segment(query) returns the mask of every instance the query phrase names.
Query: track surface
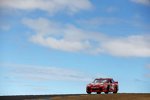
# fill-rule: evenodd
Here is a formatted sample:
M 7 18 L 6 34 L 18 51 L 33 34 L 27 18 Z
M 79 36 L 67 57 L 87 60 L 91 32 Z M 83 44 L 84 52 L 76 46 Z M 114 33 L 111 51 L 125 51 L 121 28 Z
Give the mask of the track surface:
M 88 95 L 86 94 L 71 94 L 55 95 L 30 95 L 14 96 L 0 96 L 0 100 L 150 100 L 150 93 L 135 93 L 137 94 L 131 93 L 120 93 L 118 94 L 97 94 L 99 95 L 95 94 Z
M 42 99 L 45 100 L 45 99 L 48 100 L 46 99 L 50 100 L 48 99 L 52 100 L 49 98 L 58 97 L 62 97 L 67 96 L 65 97 L 70 96 L 78 96 L 82 94 L 61 94 L 57 95 L 21 95 L 7 96 L 0 96 L 0 100 L 34 100 L 32 99 L 37 100 L 40 98 L 40 100 Z

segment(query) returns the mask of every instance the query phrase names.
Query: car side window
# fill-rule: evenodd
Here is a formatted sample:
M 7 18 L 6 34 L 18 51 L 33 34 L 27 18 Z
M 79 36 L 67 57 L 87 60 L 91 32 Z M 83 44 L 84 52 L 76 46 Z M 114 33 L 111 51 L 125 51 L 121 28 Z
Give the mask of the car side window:
M 112 80 L 111 80 L 113 84 L 114 82 L 113 78 Z
M 110 83 L 112 83 L 112 80 L 110 80 Z

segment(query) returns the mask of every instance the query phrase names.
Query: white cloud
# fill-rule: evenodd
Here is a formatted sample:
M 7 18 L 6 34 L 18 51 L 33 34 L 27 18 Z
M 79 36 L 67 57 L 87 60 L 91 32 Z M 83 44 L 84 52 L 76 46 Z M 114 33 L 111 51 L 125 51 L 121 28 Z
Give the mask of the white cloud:
M 66 51 L 71 51 L 71 52 L 83 50 L 87 48 L 88 48 L 88 43 L 86 46 L 86 43 L 82 43 L 77 41 L 68 41 L 64 39 L 61 39 L 59 40 L 52 37 L 50 37 L 44 38 L 43 36 L 39 35 L 35 36 L 32 36 L 30 40 L 35 43 L 37 43 L 45 46 L 52 47 L 50 48 Z
M 145 5 L 149 5 L 150 7 L 150 0 L 130 0 L 133 2 Z
M 55 24 L 58 22 L 53 22 L 46 19 L 40 18 L 36 20 L 30 19 L 25 19 L 24 18 L 23 23 L 32 29 L 37 33 L 35 34 L 30 37 L 30 41 L 33 41 L 31 42 L 36 43 L 53 49 L 67 51 L 74 52 L 81 51 L 85 51 L 91 49 L 91 46 L 89 40 L 92 37 L 94 37 L 93 34 L 89 33 L 88 31 L 84 31 L 80 29 L 75 27 L 76 26 L 69 25 Z M 97 38 L 96 36 L 95 38 Z
M 3 69 L 7 68 L 8 70 L 7 72 L 6 70 L 5 77 L 10 77 L 14 79 L 14 80 L 17 79 L 17 80 L 19 79 L 23 79 L 25 81 L 37 81 L 41 82 L 46 81 L 91 81 L 92 78 L 86 73 L 71 69 L 65 68 L 46 66 L 27 65 L 17 64 L 9 64 L 4 63 L 0 64 L 1 65 L 1 69 Z M 3 77 L 3 75 L 1 74 L 2 76 L 0 77 Z M 6 76 L 7 75 L 9 76 Z
M 103 42 L 103 47 L 105 50 L 105 52 L 107 52 L 113 55 L 122 56 L 133 56 L 137 57 L 135 56 L 139 57 L 137 56 L 142 57 L 150 57 L 150 37 L 148 36 L 136 35 L 132 35 L 134 36 L 123 37 L 119 38 L 111 39 L 104 43 Z
M 72 14 L 73 13 L 79 12 L 77 11 L 91 9 L 92 7 L 92 5 L 89 0 L 79 0 L 81 1 L 73 0 L 1 0 L 0 6 L 4 8 L 11 8 L 21 10 L 29 10 L 27 11 L 38 10 L 45 11 L 51 14 L 55 13 L 62 10 L 66 10 L 64 11 Z
M 30 41 L 37 44 L 53 49 L 65 51 L 74 52 L 83 52 L 95 54 L 106 53 L 117 56 L 122 56 L 126 57 L 130 56 L 139 57 L 150 57 L 150 36 L 148 35 L 133 35 L 125 37 L 113 37 L 113 38 L 102 33 L 99 33 L 87 31 L 72 25 L 57 23 L 59 22 L 54 22 L 50 20 L 42 18 L 38 18 L 40 19 L 25 19 L 23 20 L 23 24 L 27 25 L 30 28 L 36 33 L 30 37 Z

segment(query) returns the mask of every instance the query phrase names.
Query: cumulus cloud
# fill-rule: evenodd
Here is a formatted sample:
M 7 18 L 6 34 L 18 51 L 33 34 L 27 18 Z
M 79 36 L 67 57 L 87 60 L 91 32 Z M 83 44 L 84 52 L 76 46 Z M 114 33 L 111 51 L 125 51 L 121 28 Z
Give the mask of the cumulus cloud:
M 32 42 L 49 48 L 59 50 L 73 52 L 83 52 L 95 54 L 105 53 L 117 56 L 121 56 L 126 57 L 130 56 L 139 57 L 150 57 L 150 36 L 148 35 L 133 35 L 125 37 L 111 37 L 103 33 L 88 31 L 82 29 L 73 25 L 66 23 L 67 24 L 63 24 L 56 22 L 54 22 L 50 20 L 42 18 L 37 18 L 39 19 L 23 19 L 23 24 L 27 26 L 35 32 L 29 39 Z
M 73 0 L 1 0 L 0 7 L 7 8 L 22 10 L 32 11 L 33 10 L 39 10 L 47 12 L 51 14 L 55 13 L 61 10 L 66 10 L 64 11 L 72 14 L 73 13 L 79 12 L 77 11 L 91 9 L 92 7 L 92 5 L 90 1 L 88 0 L 79 0 L 81 1 Z
M 90 32 L 86 31 L 83 30 L 72 25 L 67 25 L 69 24 L 64 25 L 60 24 L 55 24 L 58 22 L 53 22 L 49 20 L 41 18 L 37 19 L 25 19 L 24 18 L 23 23 L 36 32 L 36 34 L 34 34 L 30 37 L 30 41 L 37 44 L 43 45 L 43 46 L 58 50 L 60 50 L 72 52 L 84 51 L 92 49 L 94 47 L 91 47 L 90 42 L 89 43 L 91 37 L 96 38 L 97 38 L 98 34 L 91 34 Z M 99 37 L 100 39 L 100 36 Z M 93 41 L 94 43 L 94 40 Z
M 133 2 L 140 4 L 146 5 L 150 6 L 150 0 L 130 0 Z
M 149 57 L 150 55 L 150 43 L 149 45 L 150 40 L 149 36 L 135 35 L 131 36 L 130 36 L 123 38 L 125 37 L 117 38 L 109 40 L 103 44 L 103 48 L 105 48 L 106 52 L 107 52 L 113 55 L 122 56 L 133 56 L 137 57 L 135 56 L 139 57 L 137 56 L 142 57 Z

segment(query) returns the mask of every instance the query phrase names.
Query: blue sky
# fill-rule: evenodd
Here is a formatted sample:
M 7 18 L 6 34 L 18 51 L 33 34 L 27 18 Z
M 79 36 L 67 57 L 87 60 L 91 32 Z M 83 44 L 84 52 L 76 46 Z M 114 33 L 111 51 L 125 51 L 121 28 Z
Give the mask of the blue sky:
M 88 83 L 99 77 L 110 77 L 119 82 L 119 93 L 141 93 L 150 92 L 150 27 L 150 14 L 150 0 L 82 0 L 79 1 L 75 0 L 1 0 L 0 7 L 0 41 L 1 45 L 0 52 L 1 57 L 0 58 L 0 95 L 11 95 L 46 94 L 67 94 L 86 93 L 85 88 Z

